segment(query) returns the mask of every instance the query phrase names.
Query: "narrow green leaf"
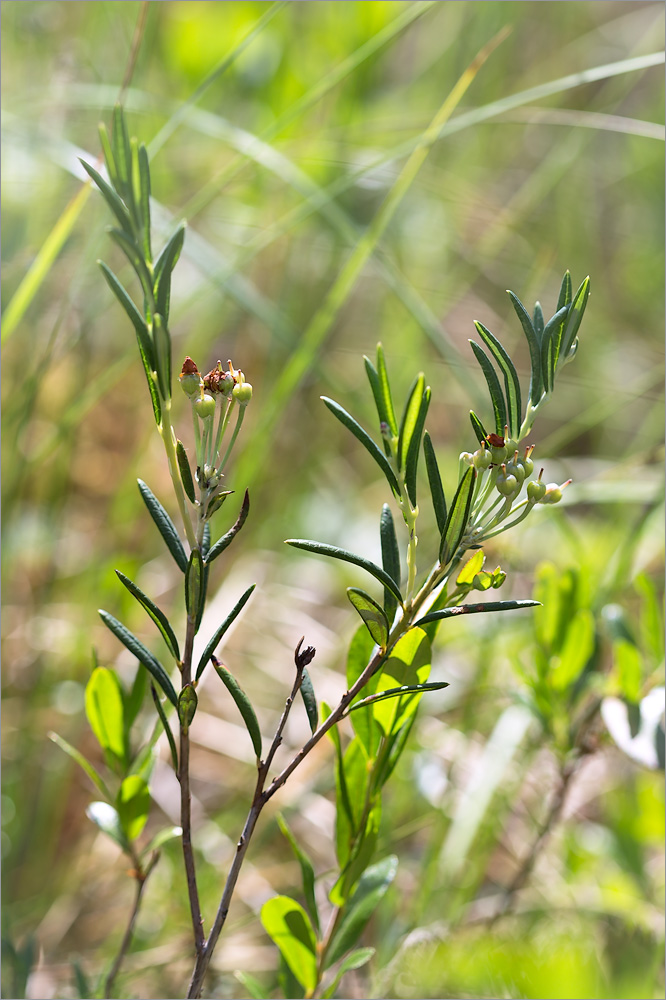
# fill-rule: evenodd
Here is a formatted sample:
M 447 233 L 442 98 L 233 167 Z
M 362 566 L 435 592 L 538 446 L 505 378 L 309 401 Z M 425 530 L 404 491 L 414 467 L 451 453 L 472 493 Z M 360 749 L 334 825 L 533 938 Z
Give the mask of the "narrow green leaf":
M 559 311 L 562 307 L 567 306 L 572 302 L 572 282 L 569 270 L 566 270 L 562 281 L 556 309 Z
M 544 329 L 541 344 L 541 358 L 542 380 L 545 391 L 549 393 L 553 391 L 554 374 L 567 315 L 569 307 L 563 307 L 549 320 Z
M 323 1000 L 329 1000 L 335 996 L 339 985 L 344 975 L 349 971 L 360 968 L 364 965 L 372 958 L 375 953 L 375 949 L 371 947 L 354 950 L 348 955 L 341 964 L 332 983 L 322 995 Z
M 194 503 L 196 499 L 194 484 L 192 476 L 191 469 L 185 448 L 182 442 L 178 438 L 176 448 L 177 458 L 181 480 L 186 494 L 189 500 Z
M 117 844 L 125 852 L 129 853 L 130 849 L 127 838 L 123 830 L 117 810 L 107 802 L 94 801 L 86 809 L 86 816 Z
M 316 731 L 318 724 L 318 712 L 316 699 L 314 689 L 310 675 L 306 668 L 303 668 L 300 688 L 300 692 L 303 700 L 312 734 Z
M 287 840 L 300 867 L 302 880 L 303 892 L 309 914 L 317 935 L 320 931 L 319 917 L 315 894 L 315 874 L 313 865 L 307 854 L 303 851 L 282 815 L 278 813 L 277 820 L 280 830 Z
M 185 234 L 185 223 L 182 222 L 166 244 L 155 265 L 155 276 L 154 289 L 157 311 L 166 318 L 168 318 L 170 301 L 171 275 L 180 256 L 184 242 Z
M 105 783 L 93 765 L 74 747 L 63 738 L 56 733 L 52 731 L 48 733 L 48 737 L 77 763 L 88 776 L 100 793 L 109 801 L 112 797 Z
M 120 198 L 96 170 L 82 159 L 79 158 L 80 163 L 92 179 L 96 185 L 125 233 L 132 236 L 132 225 L 130 216 L 125 206 Z
M 198 616 L 203 592 L 203 562 L 200 550 L 196 548 L 191 551 L 189 562 L 185 576 L 185 601 L 188 617 L 195 620 Z
M 447 513 L 446 502 L 439 468 L 430 436 L 426 430 L 423 437 L 423 447 L 427 473 L 435 516 L 440 537 L 444 531 L 446 525 Z
M 531 363 L 531 377 L 529 393 L 529 398 L 533 405 L 537 404 L 541 398 L 543 391 L 541 375 L 541 359 L 540 340 L 530 317 L 522 302 L 511 290 L 506 291 L 520 321 L 529 347 Z
M 141 144 L 138 150 L 138 162 L 140 178 L 140 204 L 142 219 L 143 250 L 146 260 L 152 261 L 150 199 L 151 194 L 150 171 L 147 151 L 145 145 Z
M 421 697 L 419 691 L 428 679 L 431 666 L 431 644 L 426 634 L 420 628 L 412 628 L 398 640 L 382 668 L 374 694 L 370 696 L 377 701 L 372 710 L 374 718 L 387 739 L 395 735 L 416 711 Z M 387 691 L 392 691 L 391 697 L 387 700 L 376 697 Z M 400 696 L 394 696 L 394 692 L 401 687 L 404 693 Z
M 148 856 L 170 841 L 181 837 L 183 832 L 181 826 L 172 826 L 163 829 L 156 834 L 148 844 L 141 852 L 143 856 Z
M 543 311 L 540 302 L 536 301 L 532 319 L 532 324 L 538 341 L 540 342 L 542 337 L 545 323 Z
M 399 469 L 403 470 L 406 466 L 407 456 L 410 444 L 416 428 L 420 410 L 423 404 L 423 398 L 425 387 L 425 379 L 423 373 L 419 373 L 412 384 L 409 391 L 405 405 L 399 431 L 397 455 Z
M 375 402 L 380 424 L 380 431 L 383 424 L 390 432 L 390 426 L 385 405 L 385 401 L 378 373 L 376 369 L 368 357 L 364 356 L 364 361 L 366 372 L 372 391 Z M 390 448 L 388 443 L 382 435 L 384 450 L 387 456 L 390 455 Z
M 415 623 L 415 627 L 421 627 L 431 622 L 467 614 L 488 613 L 513 610 L 522 608 L 540 606 L 540 602 L 531 600 L 490 602 L 475 604 L 468 604 L 429 613 Z
M 416 421 L 408 448 L 405 466 L 405 486 L 413 507 L 416 507 L 417 497 L 417 492 L 416 488 L 418 461 L 421 449 L 423 430 L 431 396 L 431 388 L 426 386 L 421 402 L 421 406 Z
M 77 960 L 72 960 L 72 966 L 79 1000 L 86 1000 L 93 996 L 93 988 L 88 978 Z M 17 996 L 25 996 L 24 991 L 17 991 Z
M 112 133 L 111 138 L 114 157 L 117 167 L 120 180 L 124 191 L 129 188 L 131 177 L 131 152 L 129 136 L 122 106 L 118 102 L 114 107 L 112 114 Z
M 161 394 L 164 400 L 171 400 L 171 338 L 165 321 L 160 314 L 156 313 L 153 318 L 153 331 L 158 380 Z
M 317 554 L 339 559 L 362 568 L 381 583 L 403 604 L 401 593 L 397 585 L 385 571 L 370 561 L 338 547 L 310 540 L 300 539 L 288 539 L 285 543 L 297 548 Z
M 307 913 L 297 902 L 285 896 L 277 896 L 264 903 L 261 912 L 261 921 L 266 931 L 279 949 L 291 971 L 307 993 L 312 995 L 317 985 L 317 950 L 315 933 Z
M 180 661 L 178 641 L 168 620 L 164 614 L 146 594 L 132 581 L 117 569 L 116 574 L 122 583 L 144 608 L 157 626 L 176 662 Z
M 98 613 L 107 626 L 126 647 L 133 653 L 152 675 L 174 706 L 177 707 L 177 697 L 172 684 L 166 672 L 161 664 L 129 630 L 110 614 L 100 609 Z
M 393 517 L 389 505 L 384 503 L 380 518 L 380 533 L 383 569 L 394 581 L 398 587 L 400 586 L 401 572 L 400 555 Z M 384 587 L 384 608 L 389 624 L 393 621 L 397 605 L 394 595 Z
M 147 783 L 139 775 L 130 775 L 122 781 L 116 800 L 116 808 L 122 829 L 130 842 L 136 840 L 143 830 L 147 821 L 151 803 L 151 798 Z
M 249 494 L 246 489 L 240 512 L 236 522 L 228 532 L 219 539 L 210 549 L 206 556 L 206 563 L 209 564 L 226 549 L 243 526 L 248 515 L 250 507 Z
M 361 877 L 357 888 L 348 904 L 344 915 L 332 939 L 331 944 L 326 956 L 326 967 L 330 967 L 341 958 L 358 942 L 364 929 L 395 876 L 397 869 L 398 861 L 395 856 L 390 856 L 366 869 Z
M 372 456 L 384 473 L 388 482 L 396 497 L 400 497 L 400 487 L 396 477 L 384 454 L 368 434 L 344 408 L 330 398 L 323 396 L 321 398 L 330 411 L 334 414 L 341 423 L 348 428 Z
M 384 649 L 388 643 L 389 622 L 382 608 L 371 596 L 361 589 L 350 587 L 347 591 L 347 596 L 366 626 L 371 636 L 380 648 Z
M 570 308 L 561 345 L 561 355 L 564 359 L 568 358 L 574 346 L 578 332 L 585 310 L 589 296 L 590 286 L 590 279 L 588 275 L 584 280 L 577 291 Z
M 520 385 L 517 372 L 507 352 L 497 338 L 479 321 L 475 321 L 475 326 L 479 335 L 491 352 L 503 374 L 504 378 L 505 392 L 508 409 L 508 421 L 510 435 L 517 439 L 522 421 L 522 406 Z
M 440 690 L 449 686 L 449 682 L 426 682 L 413 685 L 405 685 L 395 688 L 385 689 L 360 700 L 352 705 L 347 714 L 358 709 L 387 699 L 396 698 L 412 693 L 417 694 L 421 694 L 435 690 Z
M 261 760 L 262 750 L 262 739 L 259 724 L 251 702 L 234 677 L 225 666 L 213 658 L 213 665 L 216 672 L 231 695 L 244 721 L 254 749 L 257 760 Z
M 481 367 L 488 386 L 495 418 L 495 432 L 500 435 L 504 435 L 504 427 L 507 422 L 506 406 L 497 375 L 489 359 L 481 347 L 473 341 L 469 340 L 474 354 Z
M 269 1000 L 269 993 L 256 978 L 245 972 L 238 970 L 234 970 L 234 976 L 243 987 L 247 996 L 253 1000 Z
M 108 227 L 107 232 L 116 244 L 122 249 L 131 265 L 134 269 L 140 282 L 145 295 L 149 299 L 151 295 L 152 291 L 150 274 L 144 259 L 142 249 L 136 243 L 133 235 L 128 235 L 123 231 L 113 227 Z
M 256 584 L 252 584 L 244 593 L 216 631 L 207 645 L 197 667 L 195 676 L 198 681 L 205 667 L 225 633 L 246 604 L 255 588 Z
M 112 185 L 117 191 L 119 184 L 119 179 L 118 172 L 109 137 L 108 132 L 104 123 L 100 122 L 98 128 L 99 136 L 104 156 L 107 172 Z
M 173 522 L 164 508 L 154 495 L 146 483 L 139 479 L 138 484 L 141 495 L 148 510 L 162 537 L 180 569 L 185 573 L 188 565 L 188 559 Z
M 384 352 L 382 344 L 378 342 L 377 349 L 377 363 L 376 367 L 378 373 L 382 396 L 384 401 L 384 411 L 385 411 L 389 428 L 393 437 L 398 437 L 398 427 L 393 404 Z
M 113 670 L 102 667 L 98 667 L 93 670 L 85 689 L 85 710 L 88 721 L 102 749 L 111 754 L 119 761 L 126 762 L 126 751 L 123 694 L 119 679 Z
M 139 345 L 149 362 L 151 370 L 155 369 L 154 347 L 144 320 L 129 294 L 112 271 L 103 261 L 99 260 L 97 262 L 109 286 L 126 312 L 134 327 Z
M 468 521 L 474 489 L 476 476 L 476 471 L 473 467 L 469 467 L 464 474 L 459 484 L 448 514 L 446 526 L 442 538 L 440 550 L 440 562 L 443 566 L 447 565 L 454 556 L 463 537 Z
M 151 693 L 156 710 L 165 732 L 169 744 L 174 772 L 178 775 L 178 756 L 174 739 L 173 734 L 155 686 L 151 682 Z

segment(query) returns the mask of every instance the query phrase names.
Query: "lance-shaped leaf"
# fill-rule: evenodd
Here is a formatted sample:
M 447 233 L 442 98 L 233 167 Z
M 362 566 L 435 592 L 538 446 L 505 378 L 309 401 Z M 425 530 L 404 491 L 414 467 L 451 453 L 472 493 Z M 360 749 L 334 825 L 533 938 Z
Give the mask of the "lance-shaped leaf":
M 236 522 L 210 549 L 205 558 L 206 563 L 209 564 L 226 549 L 243 526 L 248 515 L 250 507 L 249 494 L 246 489 L 240 512 Z
M 531 600 L 516 601 L 489 602 L 477 604 L 468 604 L 432 612 L 415 622 L 415 627 L 422 627 L 428 623 L 467 614 L 488 613 L 513 610 L 530 607 L 540 606 L 540 602 Z
M 417 497 L 416 485 L 417 481 L 417 471 L 424 425 L 431 397 L 431 387 L 426 387 L 422 397 L 421 404 L 408 448 L 405 466 L 405 485 L 408 495 L 413 507 L 416 507 Z
M 79 158 L 80 163 L 95 183 L 122 228 L 128 235 L 132 236 L 132 225 L 129 213 L 122 200 L 96 170 L 82 159 Z
M 549 394 L 553 389 L 555 368 L 559 354 L 560 345 L 569 308 L 565 306 L 556 312 L 546 325 L 543 332 L 541 344 L 541 354 L 542 380 L 545 391 Z
M 181 480 L 186 494 L 189 500 L 193 503 L 195 502 L 195 490 L 190 465 L 185 448 L 182 442 L 178 438 L 176 449 L 177 458 Z
M 163 399 L 167 400 L 171 399 L 171 341 L 166 322 L 160 314 L 156 313 L 153 318 L 153 332 L 155 347 L 155 354 L 159 387 Z
M 315 895 L 315 876 L 313 864 L 307 854 L 303 851 L 282 815 L 278 813 L 277 818 L 278 826 L 288 842 L 300 866 L 304 896 L 310 916 L 316 931 L 319 933 L 319 918 Z
M 393 517 L 389 505 L 384 503 L 380 518 L 380 534 L 383 568 L 399 587 L 401 575 L 400 556 Z M 396 599 L 390 591 L 384 588 L 384 607 L 389 623 L 393 620 L 397 606 Z
M 449 686 L 448 682 L 426 682 L 413 685 L 404 685 L 394 688 L 386 689 L 362 699 L 352 705 L 347 714 L 358 709 L 383 700 L 400 697 L 406 694 L 414 693 L 419 694 L 435 690 L 440 690 Z
M 507 417 L 506 406 L 497 375 L 489 359 L 481 347 L 473 341 L 469 340 L 473 352 L 481 367 L 488 386 L 495 418 L 495 429 L 498 434 L 503 435 Z
M 116 800 L 116 808 L 122 828 L 129 841 L 136 840 L 145 826 L 150 809 L 151 801 L 150 793 L 146 781 L 138 775 L 130 775 L 122 781 Z
M 242 717 L 250 736 L 257 760 L 261 760 L 262 750 L 262 740 L 258 721 L 250 700 L 240 686 L 235 678 L 224 665 L 213 659 L 213 665 L 216 672 L 231 695 Z
M 86 809 L 86 816 L 117 844 L 124 851 L 129 853 L 130 847 L 126 836 L 123 830 L 117 810 L 107 802 L 96 801 L 91 803 Z
M 446 502 L 440 472 L 431 439 L 426 431 L 423 438 L 423 447 L 427 474 L 438 531 L 441 537 L 446 525 L 447 515 Z
M 185 576 L 185 601 L 188 617 L 196 621 L 199 615 L 200 608 L 203 595 L 203 579 L 204 571 L 203 560 L 199 549 L 195 548 L 191 552 L 189 561 Z
M 118 189 L 119 185 L 119 177 L 114 155 L 112 150 L 108 132 L 105 124 L 101 122 L 98 127 L 100 142 L 103 151 L 106 168 L 113 188 Z
M 566 270 L 562 281 L 557 304 L 557 310 L 569 305 L 572 301 L 572 282 L 569 270 Z
M 139 176 L 140 203 L 143 243 L 144 255 L 148 261 L 152 261 L 151 236 L 150 198 L 151 194 L 150 171 L 147 151 L 145 145 L 141 144 L 138 148 L 138 157 L 137 157 Z
M 347 591 L 347 596 L 366 626 L 371 636 L 380 648 L 386 648 L 389 631 L 389 623 L 386 615 L 381 607 L 371 596 L 361 589 L 350 587 Z
M 377 362 L 376 366 L 388 424 L 393 437 L 398 437 L 398 429 L 388 376 L 384 352 L 382 344 L 378 342 L 377 347 Z
M 322 396 L 321 398 L 330 411 L 334 414 L 341 423 L 349 429 L 374 459 L 382 470 L 390 486 L 396 497 L 400 497 L 400 487 L 396 477 L 385 455 L 367 433 L 347 411 L 332 399 Z
M 538 341 L 540 342 L 542 337 L 545 324 L 543 311 L 540 302 L 536 301 L 532 319 L 532 324 Z
M 390 434 L 390 426 L 386 407 L 386 403 L 378 373 L 375 367 L 367 356 L 363 356 L 366 372 L 372 391 L 380 423 L 380 428 L 384 425 Z M 387 441 L 383 438 L 384 452 L 390 456 L 390 447 Z
M 303 700 L 312 734 L 316 731 L 318 723 L 318 712 L 316 698 L 312 681 L 307 668 L 303 668 L 300 688 L 300 692 Z
M 207 645 L 202 655 L 197 668 L 195 676 L 198 681 L 205 667 L 225 633 L 248 601 L 250 596 L 255 588 L 256 584 L 252 584 L 244 593 L 216 631 Z
M 128 293 L 115 275 L 102 260 L 98 260 L 97 262 L 109 286 L 120 303 L 134 326 L 140 348 L 146 356 L 151 370 L 155 370 L 155 363 L 153 345 L 145 321 Z
M 120 182 L 120 188 L 126 200 L 131 191 L 130 187 L 131 175 L 131 146 L 123 109 L 121 104 L 117 103 L 114 107 L 112 114 L 112 130 L 111 139 L 114 158 L 116 163 Z
M 307 913 L 297 902 L 285 896 L 277 896 L 264 903 L 261 912 L 261 923 L 280 951 L 290 970 L 308 995 L 312 996 L 317 985 L 317 949 L 315 933 Z
M 476 437 L 480 445 L 487 442 L 488 434 L 479 418 L 474 411 L 470 411 L 470 420 Z
M 285 543 L 297 548 L 317 554 L 326 556 L 344 561 L 362 568 L 376 579 L 397 598 L 402 606 L 403 600 L 398 586 L 385 571 L 370 561 L 338 547 L 306 539 L 288 539 Z
M 531 377 L 529 393 L 529 398 L 533 405 L 537 404 L 541 398 L 543 391 L 543 385 L 541 375 L 541 361 L 540 336 L 538 336 L 529 314 L 520 300 L 511 290 L 506 291 L 520 321 L 529 347 L 531 363 Z
M 425 632 L 418 628 L 412 628 L 398 640 L 382 668 L 375 692 L 371 696 L 377 701 L 372 710 L 373 717 L 387 738 L 394 736 L 416 711 L 421 696 L 418 690 L 428 679 L 431 666 L 431 644 Z M 375 697 L 385 691 L 392 691 L 388 702 Z M 396 696 L 395 691 L 399 688 L 403 689 L 402 694 Z
M 116 570 L 116 574 L 122 583 L 144 608 L 157 626 L 175 660 L 180 661 L 178 641 L 168 620 L 164 614 L 157 606 L 137 585 L 121 572 Z
M 48 737 L 77 763 L 87 775 L 103 796 L 109 801 L 112 797 L 110 792 L 105 783 L 93 765 L 74 747 L 63 738 L 56 733 L 52 731 L 48 733 Z
M 590 279 L 588 275 L 584 280 L 577 291 L 570 308 L 561 345 L 561 356 L 566 359 L 572 351 L 588 300 L 590 287 Z
M 155 687 L 151 682 L 151 693 L 155 707 L 165 732 L 169 744 L 174 772 L 178 775 L 178 757 L 175 742 L 172 731 Z
M 463 537 L 469 517 L 476 477 L 476 471 L 473 467 L 469 467 L 464 474 L 459 484 L 448 514 L 446 525 L 442 538 L 439 557 L 442 566 L 446 566 L 454 556 Z
M 185 573 L 188 565 L 188 559 L 174 524 L 165 509 L 157 499 L 145 482 L 139 479 L 138 484 L 141 495 L 148 510 L 162 537 L 180 569 Z
M 125 762 L 127 757 L 125 737 L 123 693 L 119 680 L 114 671 L 103 667 L 96 667 L 89 678 L 85 691 L 85 710 L 88 721 L 102 749 L 118 761 Z
M 419 373 L 412 384 L 407 397 L 400 426 L 397 454 L 398 460 L 398 469 L 403 470 L 406 466 L 408 450 L 415 431 L 420 411 L 423 404 L 423 398 L 425 387 L 425 381 L 423 373 Z
M 177 697 L 172 684 L 166 672 L 161 664 L 131 632 L 121 623 L 106 611 L 100 609 L 98 613 L 109 629 L 137 658 L 146 667 L 173 705 L 177 707 Z
M 371 916 L 393 880 L 397 871 L 398 861 L 395 856 L 390 856 L 367 868 L 361 877 L 354 893 L 346 907 L 344 914 L 334 934 L 326 955 L 326 967 L 328 968 L 345 955 L 358 941 Z
M 517 372 L 508 354 L 496 337 L 479 321 L 475 321 L 475 326 L 479 335 L 483 340 L 493 356 L 504 376 L 505 393 L 508 409 L 508 423 L 511 436 L 518 438 L 522 417 L 522 408 L 520 384 Z
M 167 319 L 169 315 L 171 283 L 171 275 L 180 255 L 183 246 L 185 234 L 185 224 L 182 223 L 170 239 L 160 255 L 155 267 L 155 282 L 154 289 L 157 311 Z
M 145 295 L 149 297 L 152 291 L 150 274 L 144 259 L 142 251 L 136 244 L 133 236 L 129 236 L 123 231 L 112 227 L 107 228 L 108 234 L 123 251 L 134 269 L 141 283 Z

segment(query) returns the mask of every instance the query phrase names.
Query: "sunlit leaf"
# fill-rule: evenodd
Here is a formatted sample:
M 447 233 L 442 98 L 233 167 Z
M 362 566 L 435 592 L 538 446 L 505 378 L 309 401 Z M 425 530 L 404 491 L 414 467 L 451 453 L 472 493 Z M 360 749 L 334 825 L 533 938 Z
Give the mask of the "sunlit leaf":
M 139 837 L 145 826 L 150 809 L 151 799 L 147 783 L 139 775 L 130 775 L 122 781 L 116 800 L 116 808 L 122 828 L 128 840 L 133 841 Z
M 98 667 L 93 670 L 85 689 L 85 708 L 88 721 L 102 749 L 110 753 L 119 761 L 124 761 L 126 757 L 123 696 L 121 685 L 115 672 L 107 668 Z
M 382 668 L 373 697 L 389 690 L 393 693 L 396 688 L 407 688 L 411 689 L 401 696 L 379 701 L 373 706 L 373 716 L 387 738 L 398 731 L 416 710 L 421 696 L 416 689 L 426 682 L 430 673 L 431 659 L 431 647 L 427 636 L 420 628 L 412 628 L 396 643 Z
M 86 810 L 86 816 L 117 844 L 124 851 L 129 851 L 129 844 L 126 836 L 122 828 L 117 810 L 113 806 L 106 802 L 97 801 L 89 804 Z
M 48 737 L 77 763 L 85 772 L 101 794 L 109 801 L 112 797 L 105 783 L 93 765 L 74 747 L 63 738 L 56 733 L 52 731 L 48 733 Z
M 315 934 L 308 915 L 300 904 L 286 896 L 277 896 L 264 903 L 261 912 L 261 920 L 265 929 L 279 949 L 291 971 L 307 993 L 312 993 L 317 985 L 317 950 Z

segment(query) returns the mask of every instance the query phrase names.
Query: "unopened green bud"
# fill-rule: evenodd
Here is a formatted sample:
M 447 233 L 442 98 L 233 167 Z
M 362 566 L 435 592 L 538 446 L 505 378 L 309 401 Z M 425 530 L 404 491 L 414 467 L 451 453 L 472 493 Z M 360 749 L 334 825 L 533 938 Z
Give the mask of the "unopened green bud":
M 473 463 L 476 469 L 481 471 L 488 469 L 492 461 L 491 453 L 484 447 L 477 450 L 473 455 Z
M 496 488 L 501 495 L 508 498 L 512 496 L 520 490 L 520 484 L 515 475 L 507 474 L 507 467 L 503 465 L 496 481 Z
M 493 579 L 492 575 L 485 571 L 482 571 L 474 576 L 473 581 L 473 589 L 481 591 L 486 591 L 493 585 Z
M 186 734 L 196 712 L 198 700 L 194 685 L 188 684 L 182 690 L 178 698 L 178 715 L 182 731 Z
M 243 381 L 242 383 L 236 384 L 233 389 L 233 396 L 242 406 L 246 406 L 252 398 L 252 384 Z
M 506 579 L 506 572 L 502 571 L 499 565 L 495 570 L 492 575 L 492 589 L 498 589 L 502 586 Z
M 200 394 L 201 386 L 201 377 L 195 362 L 188 356 L 186 356 L 179 378 L 180 384 L 183 390 L 190 398 Z
M 527 497 L 530 502 L 535 503 L 540 501 L 546 493 L 547 486 L 540 481 L 532 481 L 527 486 Z
M 542 504 L 557 504 L 562 498 L 563 489 L 570 484 L 571 480 L 569 480 L 560 486 L 558 484 L 554 483 L 547 484 L 544 494 L 540 501 Z
M 216 403 L 214 397 L 206 393 L 194 402 L 194 408 L 197 414 L 202 420 L 214 416 L 216 407 Z
M 459 456 L 459 460 L 463 463 L 468 466 L 472 466 L 474 463 L 474 457 L 471 453 L 467 452 L 461 452 Z

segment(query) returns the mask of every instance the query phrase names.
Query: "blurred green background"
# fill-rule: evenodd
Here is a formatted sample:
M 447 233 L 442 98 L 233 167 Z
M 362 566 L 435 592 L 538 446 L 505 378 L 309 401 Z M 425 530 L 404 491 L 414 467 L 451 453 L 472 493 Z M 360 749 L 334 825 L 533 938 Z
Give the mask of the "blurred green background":
M 356 624 L 343 592 L 354 571 L 285 549 L 284 537 L 313 537 L 376 557 L 383 490 L 367 458 L 323 408 L 319 395 L 333 396 L 370 428 L 373 412 L 360 357 L 382 340 L 399 399 L 420 369 L 434 389 L 428 425 L 452 491 L 459 450 L 475 447 L 466 411 L 489 417 L 485 388 L 467 342 L 480 318 L 518 358 L 526 380 L 530 361 L 504 289 L 553 311 L 563 270 L 593 282 L 579 353 L 534 429 L 535 457 L 551 480 L 575 479 L 560 510 L 543 510 L 488 548 L 488 560 L 508 570 L 507 597 L 528 597 L 539 562 L 577 568 L 599 621 L 609 605 L 633 624 L 645 617 L 636 578 L 663 587 L 663 68 L 663 4 L 654 2 L 243 2 L 6 2 L 2 3 L 3 609 L 4 672 L 2 834 L 5 961 L 3 995 L 28 997 L 77 997 L 74 964 L 94 976 L 114 954 L 133 891 L 115 852 L 84 816 L 92 794 L 84 776 L 45 736 L 51 729 L 94 754 L 82 702 L 93 650 L 130 679 L 134 669 L 95 614 L 104 606 L 142 634 L 145 624 L 115 580 L 115 566 L 132 576 L 166 609 L 180 615 L 180 584 L 143 509 L 135 483 L 140 475 L 168 505 L 168 476 L 131 330 L 94 262 L 101 256 L 123 277 L 123 262 L 105 233 L 107 209 L 95 192 L 83 193 L 77 154 L 96 161 L 98 128 L 119 96 L 138 22 L 146 16 L 125 101 L 129 126 L 151 152 L 157 244 L 185 217 L 189 228 L 172 295 L 171 326 L 177 363 L 191 354 L 203 371 L 230 357 L 255 387 L 229 488 L 252 490 L 251 518 L 214 581 L 210 627 L 253 579 L 260 587 L 223 651 L 270 731 L 283 703 L 294 645 L 302 634 L 318 649 L 314 687 L 329 703 L 343 691 L 343 652 Z M 488 930 L 482 901 L 508 882 L 533 839 L 557 771 L 548 745 L 529 733 L 516 701 L 535 640 L 528 618 L 441 632 L 434 673 L 452 686 L 426 705 L 386 805 L 381 853 L 401 857 L 397 883 L 365 936 L 378 952 L 369 969 L 344 979 L 345 996 L 446 997 L 650 997 L 663 995 L 663 786 L 661 774 L 625 757 L 602 726 L 513 915 Z M 221 693 L 205 687 L 195 729 L 194 794 L 205 912 L 211 912 L 236 839 L 252 777 L 243 734 Z M 277 958 L 255 916 L 272 892 L 295 891 L 297 871 L 270 815 L 257 835 L 215 966 L 214 995 L 243 997 L 233 970 L 251 970 L 270 988 Z M 182 862 L 176 845 L 166 849 L 149 888 L 120 996 L 178 996 L 190 967 Z M 316 346 L 302 334 L 390 191 L 411 148 L 481 47 L 505 27 L 511 29 L 472 82 L 362 272 Z M 330 747 L 323 747 L 287 786 L 279 804 L 324 873 L 333 863 Z M 176 816 L 167 768 L 155 770 L 156 825 Z M 643 693 L 664 681 L 659 649 L 642 648 Z M 613 670 L 612 642 L 600 631 L 598 671 Z M 185 399 L 176 401 L 176 422 L 188 442 Z M 426 553 L 435 536 L 426 510 L 420 544 Z M 296 719 L 286 739 L 296 746 L 307 726 Z M 227 504 L 216 528 L 225 531 L 234 514 Z

